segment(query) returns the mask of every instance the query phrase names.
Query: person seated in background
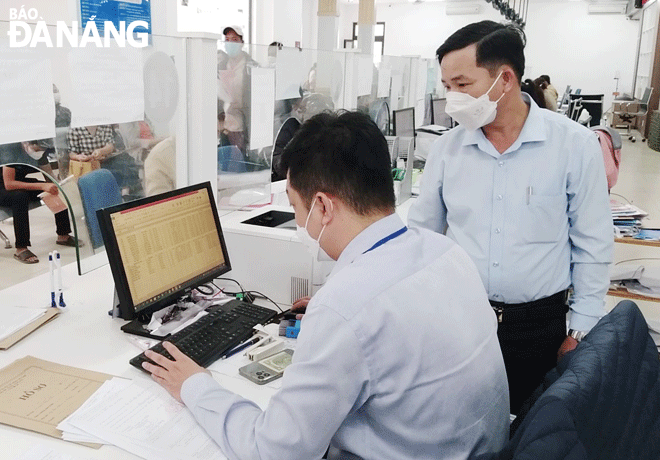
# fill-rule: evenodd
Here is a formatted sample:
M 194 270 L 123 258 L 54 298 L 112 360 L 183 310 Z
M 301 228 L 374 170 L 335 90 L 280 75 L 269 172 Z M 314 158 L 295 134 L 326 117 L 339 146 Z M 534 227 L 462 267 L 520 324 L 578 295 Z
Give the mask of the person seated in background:
M 0 177 L 0 205 L 10 207 L 12 211 L 16 251 L 14 256 L 18 261 L 28 264 L 38 263 L 39 259 L 28 247 L 30 246 L 29 205 L 31 201 L 39 201 L 38 195 L 43 192 L 47 192 L 53 195 L 58 195 L 58 188 L 55 184 L 28 177 L 29 174 L 39 171 L 35 167 L 23 164 L 16 164 L 9 166 L 2 166 L 2 173 Z M 64 210 L 54 215 L 55 219 L 57 237 L 56 244 L 75 247 L 76 239 L 70 235 L 71 229 L 68 210 Z
M 145 185 L 146 196 L 150 196 L 169 191 L 174 190 L 176 185 L 175 172 L 175 162 L 176 140 L 174 136 L 165 139 L 156 145 L 149 153 L 144 163 Z
M 541 88 L 544 98 L 545 104 L 545 108 L 552 111 L 557 111 L 558 107 L 558 103 L 556 93 L 556 89 L 554 92 L 549 89 L 549 84 L 541 77 L 534 80 L 535 85 Z
M 543 91 L 539 85 L 534 81 L 530 79 L 525 79 L 521 84 L 521 90 L 529 95 L 540 108 L 546 108 L 546 104 L 544 95 Z
M 317 93 L 307 95 L 293 103 L 293 107 L 289 118 L 281 126 L 275 138 L 272 158 L 271 181 L 285 180 L 286 176 L 286 171 L 281 164 L 281 157 L 284 149 L 294 136 L 303 122 L 313 116 L 326 111 L 333 111 L 334 105 L 330 97 Z
M 111 125 L 100 125 L 96 126 L 76 127 L 70 128 L 67 137 L 67 142 L 69 150 L 70 164 L 70 173 L 77 176 L 100 167 L 100 162 L 105 159 L 115 151 L 114 138 L 114 132 Z
M 337 261 L 330 278 L 312 299 L 303 318 L 292 363 L 285 370 L 280 390 L 272 397 L 266 409 L 221 387 L 213 377 L 167 340 L 163 345 L 174 359 L 147 350 L 146 355 L 158 365 L 146 362 L 142 365 L 171 395 L 185 404 L 202 427 L 229 458 L 318 459 L 329 449 L 327 459 L 411 459 L 466 458 L 498 452 L 508 438 L 509 418 L 508 388 L 502 356 L 497 340 L 497 324 L 476 267 L 467 254 L 449 238 L 424 229 L 407 228 L 395 211 L 395 197 L 387 142 L 375 123 L 362 113 L 348 112 L 340 114 L 322 113 L 305 122 L 283 153 L 283 163 L 288 173 L 286 189 L 302 239 L 315 258 L 323 253 Z

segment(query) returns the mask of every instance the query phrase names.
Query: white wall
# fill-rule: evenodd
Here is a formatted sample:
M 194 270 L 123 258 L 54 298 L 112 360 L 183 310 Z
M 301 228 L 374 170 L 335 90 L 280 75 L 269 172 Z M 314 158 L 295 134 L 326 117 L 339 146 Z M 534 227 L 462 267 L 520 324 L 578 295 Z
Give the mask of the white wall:
M 526 78 L 535 78 L 542 74 L 549 74 L 553 84 L 561 94 L 568 83 L 574 88 L 581 88 L 584 93 L 605 93 L 605 108 L 609 108 L 615 87 L 614 72 L 620 70 L 619 91 L 629 92 L 632 86 L 634 66 L 640 22 L 628 20 L 624 15 L 588 15 L 586 2 L 563 2 L 531 1 L 525 31 L 527 36 L 526 59 Z M 385 23 L 385 55 L 419 55 L 426 58 L 434 58 L 436 48 L 452 33 L 467 24 L 486 19 L 501 22 L 504 18 L 488 4 L 481 3 L 481 14 L 446 16 L 444 2 L 415 4 L 396 3 L 392 4 L 376 4 L 376 21 Z M 358 5 L 341 4 L 338 44 L 352 35 L 352 22 L 357 22 Z

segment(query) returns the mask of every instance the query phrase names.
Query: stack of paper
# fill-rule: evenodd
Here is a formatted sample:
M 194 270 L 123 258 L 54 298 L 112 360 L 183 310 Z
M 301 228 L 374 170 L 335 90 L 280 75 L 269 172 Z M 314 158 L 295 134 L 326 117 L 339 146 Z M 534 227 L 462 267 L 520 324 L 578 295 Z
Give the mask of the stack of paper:
M 636 264 L 626 264 L 622 265 L 612 265 L 610 268 L 610 279 L 614 288 L 624 288 L 631 293 L 654 298 L 660 298 L 660 266 L 647 266 Z
M 641 219 L 648 215 L 646 212 L 631 204 L 627 203 L 621 203 L 615 200 L 610 200 L 610 204 L 614 226 L 615 233 L 616 237 L 634 236 L 638 233 L 641 226 Z
M 205 460 L 226 459 L 217 445 L 196 422 L 189 410 L 169 396 L 163 389 L 155 384 L 138 384 L 132 381 L 119 378 L 114 378 L 107 381 L 76 411 L 57 426 L 63 433 L 63 439 L 72 441 L 111 444 L 146 459 L 173 460 L 186 459 Z
M 2 316 L 2 322 L 0 322 L 0 341 L 13 334 L 29 324 L 46 313 L 46 309 L 34 309 L 19 307 L 4 306 L 1 310 Z

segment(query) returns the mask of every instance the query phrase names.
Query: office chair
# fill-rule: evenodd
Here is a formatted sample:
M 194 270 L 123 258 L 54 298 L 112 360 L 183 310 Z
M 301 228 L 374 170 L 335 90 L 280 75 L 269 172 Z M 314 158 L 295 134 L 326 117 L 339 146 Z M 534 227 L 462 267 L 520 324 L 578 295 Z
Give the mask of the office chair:
M 218 154 L 218 172 L 246 172 L 246 160 L 239 148 L 233 145 L 228 146 L 224 146 L 218 147 L 217 156 Z
M 583 108 L 582 105 L 582 98 L 576 98 L 578 99 L 573 99 L 569 105 L 569 110 L 567 114 L 571 120 L 575 121 L 577 122 L 579 118 L 581 112 Z
M 78 186 L 85 216 L 86 223 L 93 249 L 96 249 L 104 245 L 96 214 L 96 210 L 122 203 L 123 201 L 120 189 L 115 178 L 111 172 L 105 169 L 98 169 L 81 176 L 78 180 Z
M 11 207 L 0 206 L 0 222 L 5 220 L 11 218 L 13 215 Z M 5 249 L 10 249 L 12 246 L 9 239 L 4 232 L 0 229 L 0 238 L 4 241 L 5 245 Z M 40 201 L 30 201 L 28 207 L 30 211 L 42 205 Z
M 493 457 L 500 460 L 519 459 L 551 460 L 568 459 L 597 459 L 601 460 L 630 459 L 660 459 L 660 362 L 657 348 L 649 333 L 647 323 L 635 303 L 627 300 L 621 302 L 592 329 L 573 351 L 564 356 L 556 368 L 547 374 L 544 384 L 537 392 L 544 390 L 525 415 L 521 414 L 522 421 L 509 442 L 501 452 Z
M 396 136 L 385 136 L 388 145 L 388 149 L 390 154 L 392 167 L 396 167 L 396 162 L 398 158 L 399 152 L 399 138 Z
M 653 87 L 646 87 L 642 97 L 639 101 L 634 101 L 621 103 L 621 111 L 613 112 L 615 116 L 618 115 L 620 119 L 626 126 L 626 134 L 631 141 L 635 143 L 636 139 L 635 136 L 631 134 L 631 129 L 634 124 L 642 136 L 642 142 L 646 141 L 646 137 L 644 135 L 644 127 L 638 125 L 638 121 L 643 119 L 647 116 L 649 103 L 653 91 Z M 632 104 L 638 104 L 638 110 L 634 112 L 629 111 Z

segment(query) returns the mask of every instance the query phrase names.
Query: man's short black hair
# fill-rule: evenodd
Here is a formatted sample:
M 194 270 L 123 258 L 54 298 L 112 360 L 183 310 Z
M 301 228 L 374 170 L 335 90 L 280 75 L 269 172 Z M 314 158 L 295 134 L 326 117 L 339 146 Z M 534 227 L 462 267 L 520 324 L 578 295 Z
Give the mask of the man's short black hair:
M 451 52 L 465 48 L 476 43 L 476 62 L 479 67 L 487 68 L 492 76 L 495 76 L 495 72 L 499 66 L 506 64 L 512 67 L 520 84 L 522 80 L 525 64 L 524 50 L 526 39 L 523 30 L 514 24 L 502 24 L 492 21 L 487 20 L 470 24 L 453 33 L 435 52 L 440 64 L 445 55 Z
M 314 116 L 305 122 L 285 148 L 282 155 L 282 165 L 284 170 L 288 170 L 290 185 L 309 206 L 315 194 L 321 192 L 336 196 L 349 206 L 359 215 L 371 215 L 381 212 L 393 212 L 395 208 L 395 200 L 390 157 L 387 142 L 375 123 L 367 115 L 357 112 L 340 111 L 336 113 L 325 112 Z
M 549 84 L 551 84 L 550 77 L 547 75 L 541 75 L 539 78 L 543 80 Z

